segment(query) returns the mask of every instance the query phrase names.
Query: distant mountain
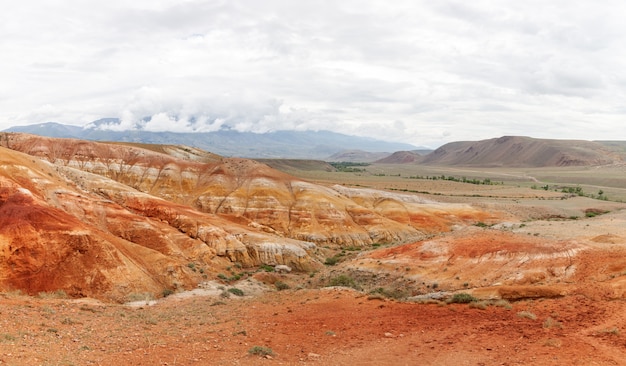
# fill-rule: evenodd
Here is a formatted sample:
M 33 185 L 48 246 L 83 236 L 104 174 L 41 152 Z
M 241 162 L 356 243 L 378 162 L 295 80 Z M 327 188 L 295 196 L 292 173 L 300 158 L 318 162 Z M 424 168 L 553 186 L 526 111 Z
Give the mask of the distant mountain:
M 307 159 L 324 159 L 343 150 L 360 150 L 370 152 L 388 152 L 417 149 L 414 145 L 383 141 L 370 138 L 351 136 L 329 131 L 279 131 L 264 133 L 239 132 L 231 130 L 222 130 L 211 132 L 176 133 L 172 132 L 151 132 L 138 129 L 125 131 L 117 131 L 100 129 L 103 125 L 120 124 L 119 119 L 108 118 L 92 122 L 85 127 L 70 126 L 52 122 L 47 123 L 9 128 L 4 132 L 19 132 L 51 137 L 62 137 L 101 141 L 114 141 L 159 144 L 171 144 L 192 146 L 225 156 L 235 156 L 253 158 L 284 158 Z
M 423 161 L 424 157 L 416 152 L 412 151 L 398 151 L 382 159 L 377 160 L 376 163 L 387 164 L 396 164 L 417 163 Z
M 421 164 L 468 166 L 497 167 L 501 166 L 518 167 L 582 166 L 610 164 L 624 161 L 624 154 L 620 153 L 616 147 L 620 145 L 614 143 L 612 147 L 599 142 L 576 140 L 537 139 L 528 137 L 512 136 L 507 136 L 498 138 L 478 141 L 464 141 L 445 144 L 425 157 Z
M 53 122 L 48 122 L 40 124 L 33 125 L 12 127 L 4 131 L 13 132 L 27 133 L 50 137 L 55 137 L 59 138 L 66 137 L 77 137 L 81 135 L 83 131 L 82 127 L 66 125 L 61 124 Z
M 381 159 L 390 155 L 390 153 L 386 152 L 372 152 L 360 150 L 345 150 L 334 154 L 330 156 L 325 159 L 326 161 L 335 162 L 373 162 Z

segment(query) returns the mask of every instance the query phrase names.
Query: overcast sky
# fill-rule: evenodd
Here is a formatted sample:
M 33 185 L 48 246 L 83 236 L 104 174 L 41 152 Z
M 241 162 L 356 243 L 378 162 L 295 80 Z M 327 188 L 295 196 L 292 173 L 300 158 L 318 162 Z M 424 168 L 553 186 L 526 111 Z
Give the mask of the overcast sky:
M 479 1 L 251 0 L 247 1 L 161 0 L 27 0 L 6 2 L 0 14 L 0 128 L 52 121 L 79 126 L 103 117 L 121 117 L 124 126 L 133 126 L 144 117 L 153 116 L 145 130 L 210 131 L 221 127 L 260 132 L 285 129 L 326 130 L 434 147 L 450 141 L 483 139 L 508 135 L 523 135 L 543 138 L 626 139 L 626 4 L 622 1 L 551 0 L 529 1 Z

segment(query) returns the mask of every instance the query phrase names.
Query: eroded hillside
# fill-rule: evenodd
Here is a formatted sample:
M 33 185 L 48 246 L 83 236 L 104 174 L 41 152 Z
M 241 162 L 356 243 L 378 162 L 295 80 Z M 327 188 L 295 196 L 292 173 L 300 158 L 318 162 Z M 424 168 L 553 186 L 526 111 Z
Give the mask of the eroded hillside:
M 0 143 L 4 147 L 0 152 L 1 211 L 0 240 L 4 258 L 1 285 L 6 289 L 24 289 L 30 293 L 61 289 L 74 296 L 89 296 L 120 300 L 130 293 L 146 291 L 156 293 L 169 289 L 191 288 L 208 276 L 233 263 L 243 266 L 285 264 L 301 271 L 318 268 L 325 257 L 323 246 L 364 246 L 376 243 L 411 242 L 437 232 L 451 231 L 453 227 L 492 219 L 489 214 L 465 204 L 445 204 L 419 199 L 413 196 L 374 191 L 321 186 L 303 181 L 253 161 L 242 159 L 219 159 L 207 153 L 186 147 L 146 148 L 139 146 L 89 142 L 69 139 L 53 139 L 21 134 L 3 134 Z

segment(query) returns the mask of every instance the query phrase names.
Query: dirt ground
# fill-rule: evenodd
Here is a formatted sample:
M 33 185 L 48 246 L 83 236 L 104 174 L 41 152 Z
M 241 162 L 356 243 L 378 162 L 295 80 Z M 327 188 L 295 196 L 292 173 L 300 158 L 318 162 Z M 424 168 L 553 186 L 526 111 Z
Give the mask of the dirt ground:
M 101 303 L 91 300 L 42 299 L 15 295 L 5 295 L 0 304 L 0 364 L 17 365 L 341 365 L 626 365 L 626 337 L 622 331 L 626 325 L 626 303 L 622 301 L 600 302 L 581 296 L 553 299 L 515 302 L 505 306 L 489 306 L 484 309 L 470 307 L 466 304 L 429 304 L 405 303 L 371 297 L 349 289 L 329 288 L 318 290 L 288 290 L 247 298 L 200 296 L 167 299 L 152 306 L 134 307 Z M 256 348 L 261 354 L 250 354 Z M 265 357 L 263 350 L 273 352 Z

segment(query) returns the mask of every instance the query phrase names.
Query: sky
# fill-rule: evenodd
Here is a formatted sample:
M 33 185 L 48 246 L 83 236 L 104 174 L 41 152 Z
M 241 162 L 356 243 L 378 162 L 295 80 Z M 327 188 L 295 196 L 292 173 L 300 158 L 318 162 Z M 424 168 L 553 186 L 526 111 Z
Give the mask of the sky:
M 0 129 L 50 121 L 81 126 L 103 117 L 117 117 L 123 121 L 116 129 L 137 128 L 154 131 L 212 131 L 222 128 L 261 133 L 278 130 L 326 130 L 434 148 L 450 141 L 487 139 L 507 135 L 521 135 L 542 138 L 601 140 L 626 139 L 626 5 L 623 1 L 551 0 L 502 1 L 498 0 L 451 1 L 443 0 L 331 0 L 132 0 L 29 0 L 6 2 L 0 15 Z

